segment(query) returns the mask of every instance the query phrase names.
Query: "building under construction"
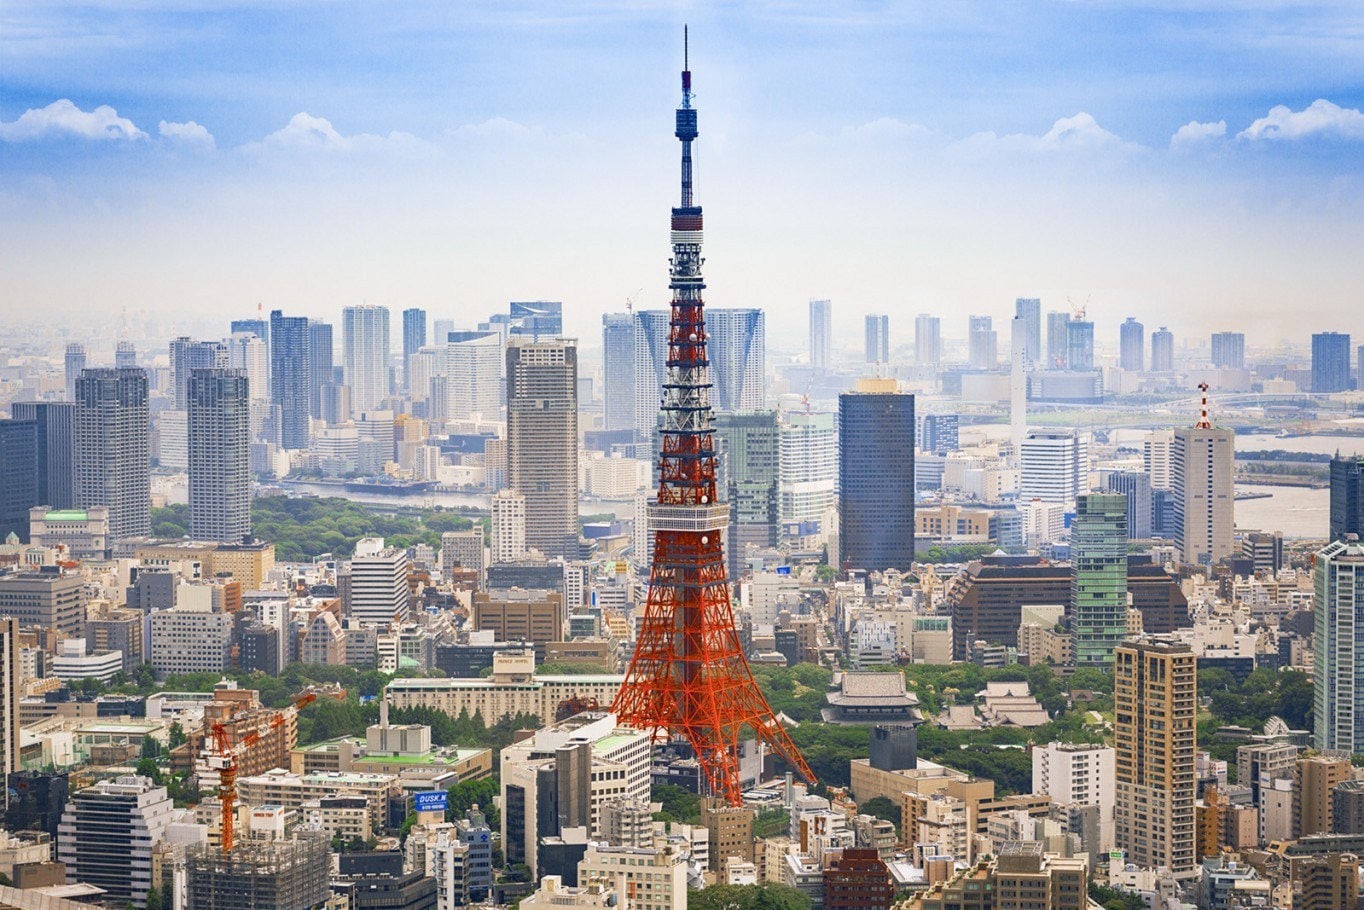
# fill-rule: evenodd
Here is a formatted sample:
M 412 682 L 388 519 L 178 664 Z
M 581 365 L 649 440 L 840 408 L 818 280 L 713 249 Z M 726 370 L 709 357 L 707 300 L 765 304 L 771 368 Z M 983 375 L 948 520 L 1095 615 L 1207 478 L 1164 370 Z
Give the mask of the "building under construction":
M 289 840 L 263 841 L 240 841 L 227 853 L 209 845 L 192 847 L 186 858 L 187 906 L 200 910 L 317 910 L 326 906 L 329 899 L 329 841 L 322 831 L 306 831 Z

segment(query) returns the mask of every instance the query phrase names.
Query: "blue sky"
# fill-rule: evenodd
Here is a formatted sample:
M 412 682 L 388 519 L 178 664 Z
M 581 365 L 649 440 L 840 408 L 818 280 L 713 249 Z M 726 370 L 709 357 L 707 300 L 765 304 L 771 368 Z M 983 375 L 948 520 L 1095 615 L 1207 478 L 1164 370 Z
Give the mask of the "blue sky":
M 572 330 L 592 339 L 603 310 L 666 304 L 666 210 L 676 194 L 676 143 L 671 134 L 683 22 L 690 22 L 700 121 L 699 196 L 707 211 L 709 303 L 766 308 L 775 341 L 802 339 L 806 298 L 831 296 L 840 314 L 891 313 L 893 343 L 909 342 L 915 312 L 940 312 L 946 335 L 963 335 L 968 312 L 1007 318 L 1015 295 L 1043 296 L 1045 309 L 1088 298 L 1103 343 L 1127 315 L 1174 327 L 1178 339 L 1235 327 L 1266 343 L 1332 327 L 1364 334 L 1359 304 L 1364 275 L 1364 12 L 1357 3 L 1180 2 L 742 3 L 298 3 L 9 0 L 0 10 L 0 305 L 9 317 L 132 310 L 168 327 L 192 317 L 224 320 L 262 305 L 325 317 L 360 299 L 472 322 L 513 299 L 564 299 Z

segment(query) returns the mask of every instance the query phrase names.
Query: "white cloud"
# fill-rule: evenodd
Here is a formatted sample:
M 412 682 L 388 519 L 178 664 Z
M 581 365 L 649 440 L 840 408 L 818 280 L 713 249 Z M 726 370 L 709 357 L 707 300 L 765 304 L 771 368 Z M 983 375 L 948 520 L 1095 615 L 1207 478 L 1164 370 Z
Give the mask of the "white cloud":
M 1364 113 L 1357 109 L 1343 108 L 1324 99 L 1318 99 L 1302 111 L 1295 112 L 1283 104 L 1273 107 L 1265 117 L 1257 119 L 1247 128 L 1238 134 L 1238 138 L 1250 140 L 1286 140 L 1299 139 L 1317 135 L 1331 135 L 1351 139 L 1364 139 Z
M 926 138 L 934 135 L 933 131 L 919 124 L 911 123 L 892 117 L 882 117 L 854 127 L 844 127 L 843 136 L 854 138 L 884 138 L 895 139 Z
M 1181 149 L 1196 146 L 1225 136 L 1227 127 L 1225 120 L 1214 122 L 1206 122 L 1192 121 L 1180 127 L 1171 138 L 1169 146 L 1173 149 Z
M 68 99 L 61 99 L 41 108 L 27 110 L 14 121 L 0 123 L 0 140 L 18 142 L 38 140 L 53 136 L 73 136 L 85 139 L 115 141 L 144 139 L 147 135 L 128 119 L 120 117 L 114 108 L 103 104 L 92 111 L 84 111 Z
M 215 145 L 214 137 L 205 127 L 192 120 L 185 122 L 170 122 L 162 120 L 159 124 L 158 129 L 161 136 L 181 144 L 200 147 L 206 149 L 213 149 Z
M 293 151 L 350 151 L 381 146 L 390 143 L 414 147 L 419 147 L 425 144 L 409 133 L 393 132 L 385 136 L 364 133 L 351 135 L 342 135 L 327 118 L 317 117 L 305 112 L 301 112 L 294 115 L 285 127 L 267 136 L 259 145 L 265 147 Z
M 458 137 L 470 137 L 482 139 L 511 138 L 524 139 L 544 134 L 542 130 L 500 116 L 476 123 L 464 124 L 451 131 L 451 135 Z
M 973 134 L 955 145 L 968 151 L 984 152 L 997 149 L 1042 153 L 1105 150 L 1134 150 L 1139 148 L 1100 126 L 1091 114 L 1081 111 L 1073 116 L 1057 119 L 1045 134 L 1037 135 L 1016 133 L 1000 136 L 992 131 Z

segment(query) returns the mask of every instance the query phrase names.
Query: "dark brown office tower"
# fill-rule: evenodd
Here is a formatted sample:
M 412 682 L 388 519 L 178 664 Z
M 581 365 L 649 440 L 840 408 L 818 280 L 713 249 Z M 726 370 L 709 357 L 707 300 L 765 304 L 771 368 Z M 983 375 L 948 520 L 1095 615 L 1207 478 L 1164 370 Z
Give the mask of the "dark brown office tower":
M 1154 634 L 1165 634 L 1193 626 L 1188 609 L 1188 601 L 1180 586 L 1178 577 L 1166 572 L 1162 566 L 1152 563 L 1147 556 L 1129 557 L 1127 582 L 1133 608 L 1139 611 L 1142 617 L 1143 631 Z
M 888 910 L 894 900 L 895 890 L 889 871 L 875 849 L 850 849 L 843 850 L 843 856 L 824 872 L 824 910 Z
M 1027 605 L 1067 604 L 1071 595 L 1071 572 L 1069 566 L 1045 564 L 1035 557 L 988 557 L 969 564 L 964 573 L 949 583 L 946 594 L 948 608 L 952 616 L 954 660 L 967 660 L 971 643 L 978 640 L 1017 647 L 1022 608 Z

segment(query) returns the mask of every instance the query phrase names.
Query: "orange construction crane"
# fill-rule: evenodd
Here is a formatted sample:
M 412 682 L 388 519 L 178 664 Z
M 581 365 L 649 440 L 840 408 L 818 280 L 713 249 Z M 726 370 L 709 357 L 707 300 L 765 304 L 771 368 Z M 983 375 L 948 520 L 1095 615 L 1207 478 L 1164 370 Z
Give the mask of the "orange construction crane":
M 236 785 L 238 769 L 237 756 L 248 751 L 260 742 L 262 736 L 256 730 L 241 738 L 234 747 L 230 742 L 227 722 L 221 721 L 211 725 L 210 730 L 214 746 L 214 753 L 207 758 L 207 767 L 218 772 L 219 782 L 217 793 L 221 809 L 221 849 L 224 854 L 230 853 L 235 843 L 235 805 L 237 800 Z M 294 698 L 290 707 L 274 713 L 269 722 L 269 728 L 273 730 L 283 726 L 287 717 L 297 714 L 299 710 L 318 699 L 318 690 L 312 689 Z M 346 691 L 337 689 L 322 693 L 332 698 L 345 699 Z

